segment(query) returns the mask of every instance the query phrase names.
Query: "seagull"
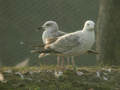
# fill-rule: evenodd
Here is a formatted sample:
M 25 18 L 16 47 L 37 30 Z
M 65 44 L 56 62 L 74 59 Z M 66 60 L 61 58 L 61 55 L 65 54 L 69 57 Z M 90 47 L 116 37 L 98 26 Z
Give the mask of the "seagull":
M 67 34 L 67 33 L 64 32 L 59 30 L 58 24 L 54 21 L 46 21 L 42 26 L 37 29 L 41 30 L 39 29 L 44 29 L 44 31 L 42 35 L 43 44 L 45 45 L 47 44 L 54 43 L 52 42 L 56 41 L 57 37 Z M 38 56 L 40 58 L 48 55 L 50 54 L 46 53 L 48 54 L 42 53 Z M 58 67 L 60 62 L 60 56 L 57 56 L 57 61 Z M 71 59 L 72 57 L 72 65 L 74 65 L 74 58 L 72 55 Z M 61 57 L 62 59 L 62 65 L 64 65 L 64 57 Z M 67 59 L 69 65 L 69 56 Z
M 95 24 L 92 20 L 87 20 L 84 25 L 83 29 L 81 30 L 75 31 L 77 32 L 68 33 L 59 37 L 57 37 L 57 40 L 52 43 L 48 44 L 46 44 L 43 50 L 40 50 L 36 52 L 38 53 L 48 53 L 57 55 L 62 56 L 77 56 L 88 53 L 88 52 L 92 52 L 90 50 L 92 47 L 95 41 L 95 34 L 94 30 Z

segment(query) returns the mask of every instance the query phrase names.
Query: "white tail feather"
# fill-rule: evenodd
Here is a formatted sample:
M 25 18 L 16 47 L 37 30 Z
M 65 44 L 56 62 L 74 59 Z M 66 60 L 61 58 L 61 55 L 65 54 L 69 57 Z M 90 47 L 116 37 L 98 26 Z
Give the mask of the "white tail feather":
M 40 53 L 38 57 L 39 59 L 49 55 L 51 54 L 42 53 L 41 54 Z

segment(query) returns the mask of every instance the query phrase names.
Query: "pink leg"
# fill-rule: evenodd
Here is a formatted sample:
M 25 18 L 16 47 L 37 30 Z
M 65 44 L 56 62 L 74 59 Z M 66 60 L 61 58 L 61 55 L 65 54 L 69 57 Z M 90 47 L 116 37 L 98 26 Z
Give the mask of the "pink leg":
M 62 56 L 62 61 L 61 65 L 64 69 L 64 56 Z
M 74 57 L 75 56 L 71 56 L 72 62 L 72 63 L 73 68 L 75 66 Z
M 70 57 L 67 57 L 67 65 L 70 65 Z
M 60 56 L 57 56 L 57 66 L 60 66 Z

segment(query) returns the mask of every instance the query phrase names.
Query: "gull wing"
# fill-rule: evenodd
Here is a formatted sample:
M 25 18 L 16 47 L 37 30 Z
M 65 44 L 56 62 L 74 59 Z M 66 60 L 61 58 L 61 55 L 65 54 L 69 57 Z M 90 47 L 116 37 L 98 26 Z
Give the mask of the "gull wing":
M 74 33 L 70 33 L 60 37 L 53 43 L 48 46 L 48 48 L 54 49 L 56 51 L 61 52 L 65 52 L 71 50 L 81 44 L 80 39 L 80 34 L 79 36 L 77 32 Z

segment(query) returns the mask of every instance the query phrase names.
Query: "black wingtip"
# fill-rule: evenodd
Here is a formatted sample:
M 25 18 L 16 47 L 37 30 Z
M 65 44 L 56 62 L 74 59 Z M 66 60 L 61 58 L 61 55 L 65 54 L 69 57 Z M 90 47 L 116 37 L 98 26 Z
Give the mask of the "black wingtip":
M 56 54 L 60 54 L 60 52 L 52 50 L 41 50 L 43 51 L 37 50 L 32 50 L 29 52 L 34 53 L 51 53 Z

